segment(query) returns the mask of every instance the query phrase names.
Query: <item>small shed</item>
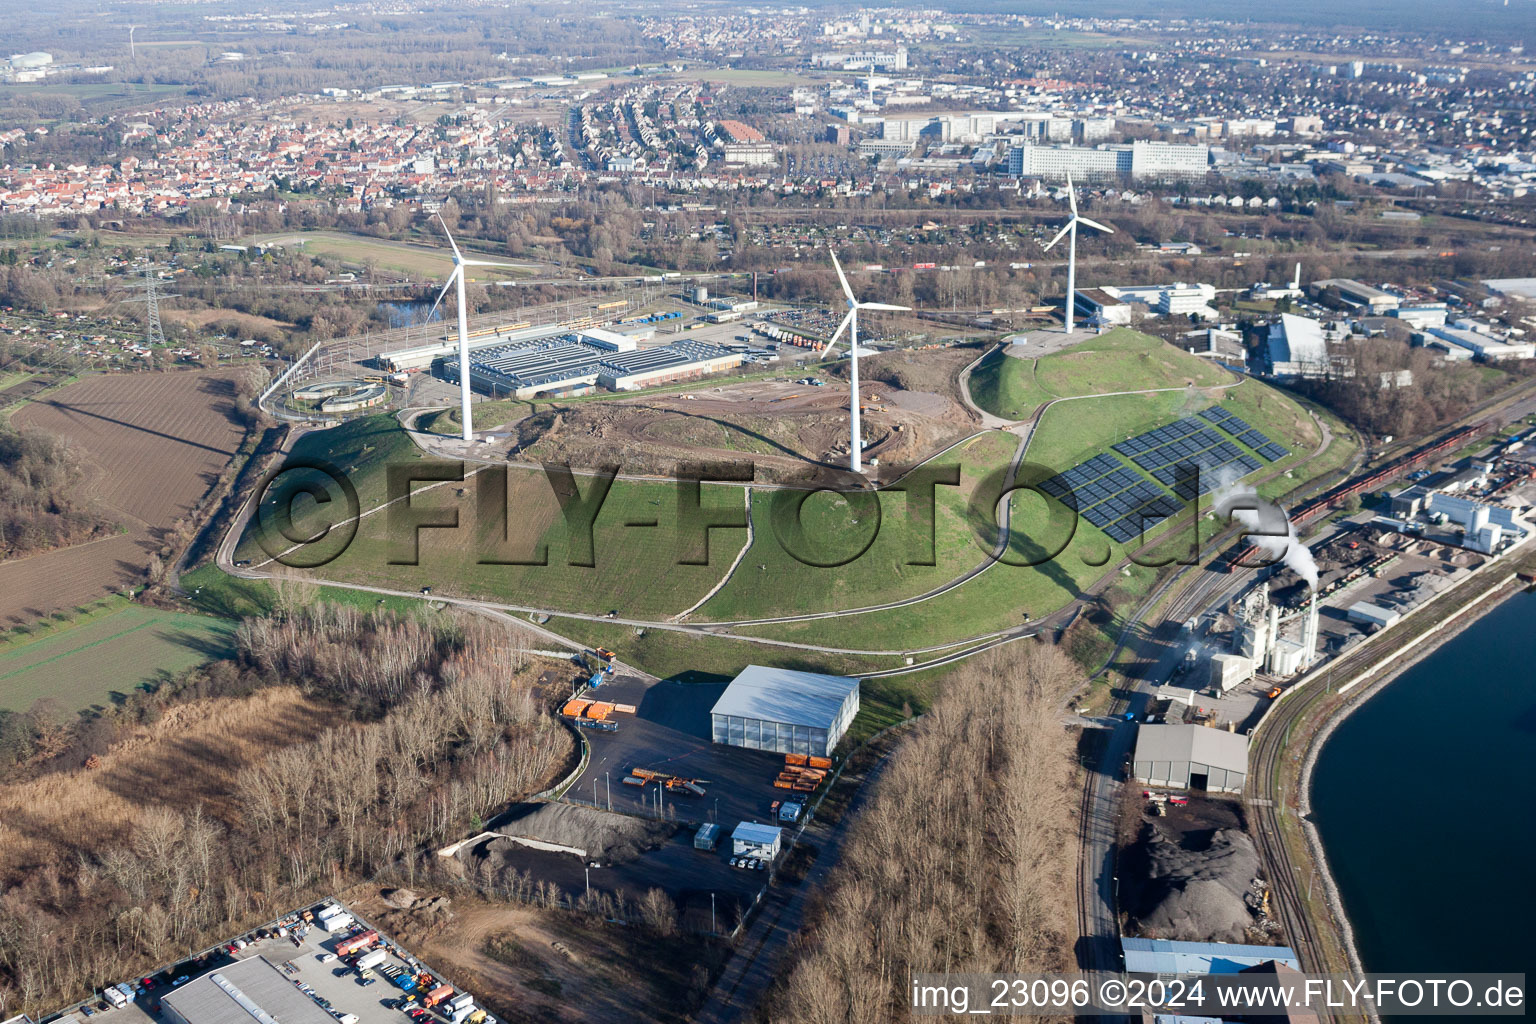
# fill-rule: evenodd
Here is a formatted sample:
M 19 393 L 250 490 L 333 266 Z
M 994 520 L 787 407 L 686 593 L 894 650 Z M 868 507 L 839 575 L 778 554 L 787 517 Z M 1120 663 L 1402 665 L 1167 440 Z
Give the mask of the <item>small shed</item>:
M 719 841 L 720 827 L 717 823 L 704 823 L 697 831 L 694 838 L 694 848 L 701 850 L 712 851 L 716 849 Z

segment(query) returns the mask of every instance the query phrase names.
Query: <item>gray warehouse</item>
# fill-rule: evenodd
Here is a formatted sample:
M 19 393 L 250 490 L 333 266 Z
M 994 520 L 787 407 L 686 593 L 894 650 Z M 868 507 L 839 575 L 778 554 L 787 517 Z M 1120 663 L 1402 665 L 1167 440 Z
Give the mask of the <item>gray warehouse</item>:
M 300 990 L 275 967 L 262 957 L 252 956 L 203 975 L 165 995 L 161 1002 L 165 1017 L 172 1024 L 283 1024 L 337 1024 L 334 1018 Z
M 1241 793 L 1246 779 L 1248 742 L 1243 735 L 1197 725 L 1144 725 L 1139 728 L 1134 755 L 1134 777 L 1139 782 L 1155 786 L 1223 793 Z
M 829 757 L 859 710 L 859 683 L 857 679 L 752 665 L 743 670 L 730 684 L 711 710 L 713 742 L 754 749 Z

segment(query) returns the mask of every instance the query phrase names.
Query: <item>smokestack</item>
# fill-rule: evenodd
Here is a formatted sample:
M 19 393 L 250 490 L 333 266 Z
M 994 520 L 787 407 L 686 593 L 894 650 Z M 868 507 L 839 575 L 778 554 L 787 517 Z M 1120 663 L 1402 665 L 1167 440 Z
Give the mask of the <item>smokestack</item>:
M 1309 600 L 1307 613 L 1304 622 L 1302 643 L 1304 651 L 1304 664 L 1310 664 L 1315 658 L 1318 636 L 1318 615 L 1316 595 L 1314 591 Z
M 1295 265 L 1294 277 L 1291 286 L 1292 290 L 1300 290 L 1301 270 L 1301 264 L 1299 260 Z

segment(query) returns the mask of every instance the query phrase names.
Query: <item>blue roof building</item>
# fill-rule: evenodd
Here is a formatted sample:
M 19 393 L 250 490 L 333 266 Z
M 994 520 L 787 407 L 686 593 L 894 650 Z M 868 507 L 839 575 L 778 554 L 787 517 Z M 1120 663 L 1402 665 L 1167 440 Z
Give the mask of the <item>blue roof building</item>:
M 1301 968 L 1296 952 L 1289 947 L 1199 942 L 1185 942 L 1155 939 L 1123 938 L 1122 947 L 1126 972 L 1167 975 L 1184 974 L 1232 974 L 1273 961 L 1296 970 Z

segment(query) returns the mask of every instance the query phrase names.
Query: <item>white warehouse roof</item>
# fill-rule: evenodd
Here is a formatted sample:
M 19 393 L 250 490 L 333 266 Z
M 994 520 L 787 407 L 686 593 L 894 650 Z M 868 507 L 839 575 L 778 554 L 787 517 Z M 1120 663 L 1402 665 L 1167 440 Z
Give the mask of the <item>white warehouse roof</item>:
M 1187 942 L 1140 938 L 1123 938 L 1122 943 L 1126 972 L 1131 973 L 1172 974 L 1231 974 L 1272 961 L 1300 970 L 1297 954 L 1289 947 L 1200 942 Z
M 1135 762 L 1191 762 L 1218 768 L 1237 773 L 1247 773 L 1248 740 L 1246 736 L 1200 725 L 1174 725 L 1144 725 L 1138 731 L 1135 748 Z
M 725 690 L 712 709 L 712 715 L 724 715 L 827 729 L 833 728 L 848 695 L 858 689 L 859 681 L 853 678 L 752 665 L 742 671 Z

